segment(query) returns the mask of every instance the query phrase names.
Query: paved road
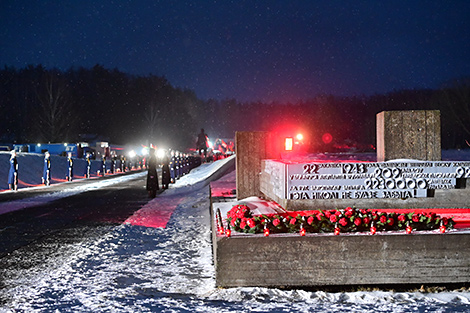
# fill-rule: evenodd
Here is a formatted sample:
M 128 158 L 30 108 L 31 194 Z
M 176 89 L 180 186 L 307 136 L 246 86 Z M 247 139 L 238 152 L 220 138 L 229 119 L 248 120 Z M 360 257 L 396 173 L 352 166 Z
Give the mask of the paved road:
M 31 245 L 39 246 L 43 241 L 54 239 L 57 244 L 71 240 L 80 240 L 90 235 L 99 228 L 106 232 L 106 225 L 115 225 L 120 224 L 149 201 L 145 186 L 145 175 L 130 180 L 94 190 L 81 193 L 47 203 L 0 215 L 0 269 L 2 258 L 6 257 L 15 250 Z M 83 181 L 51 187 L 0 195 L 0 207 L 8 205 L 8 201 L 37 196 L 41 196 L 62 191 L 88 183 Z M 113 179 L 112 176 L 104 179 Z

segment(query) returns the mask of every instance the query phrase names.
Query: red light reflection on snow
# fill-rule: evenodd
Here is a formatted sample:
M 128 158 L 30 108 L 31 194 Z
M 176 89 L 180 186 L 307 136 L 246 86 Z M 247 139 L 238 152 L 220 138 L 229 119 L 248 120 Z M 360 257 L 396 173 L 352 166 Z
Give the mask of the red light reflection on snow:
M 124 223 L 128 223 L 132 225 L 138 226 L 142 226 L 156 228 L 165 228 L 171 216 L 176 208 L 182 201 L 182 197 L 160 197 L 162 198 L 157 198 L 149 202 L 127 219 Z
M 31 187 L 36 187 L 44 185 L 42 184 L 30 184 L 23 181 L 19 179 L 18 180 L 18 186 Z

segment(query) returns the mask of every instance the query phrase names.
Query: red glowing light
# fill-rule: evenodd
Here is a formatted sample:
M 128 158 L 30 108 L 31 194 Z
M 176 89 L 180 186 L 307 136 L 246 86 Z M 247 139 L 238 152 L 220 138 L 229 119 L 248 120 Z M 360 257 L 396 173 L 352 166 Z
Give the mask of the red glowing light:
M 230 237 L 231 235 L 231 230 L 230 229 L 226 229 L 225 232 L 226 237 Z
M 439 229 L 440 233 L 445 233 L 446 231 L 446 226 L 442 225 L 441 225 Z
M 296 135 L 296 139 L 300 141 L 302 141 L 304 137 L 303 138 L 303 134 L 300 133 Z
M 412 227 L 411 226 L 407 226 L 405 230 L 406 232 L 406 234 L 410 234 L 412 231 Z
M 325 133 L 324 135 L 323 133 L 322 140 L 325 144 L 330 144 L 333 140 L 333 136 L 329 133 Z
M 292 151 L 293 149 L 293 138 L 291 137 L 286 137 L 285 140 L 285 150 L 288 151 Z
M 224 233 L 224 228 L 223 227 L 219 227 L 219 232 L 218 230 L 219 234 L 219 235 L 223 235 Z
M 334 231 L 334 235 L 340 235 L 340 228 L 339 227 L 335 227 Z
M 306 231 L 305 228 L 301 228 L 300 231 L 300 236 L 305 236 L 306 235 Z
M 268 228 L 265 228 L 264 231 L 264 236 L 267 237 L 270 235 L 270 232 Z

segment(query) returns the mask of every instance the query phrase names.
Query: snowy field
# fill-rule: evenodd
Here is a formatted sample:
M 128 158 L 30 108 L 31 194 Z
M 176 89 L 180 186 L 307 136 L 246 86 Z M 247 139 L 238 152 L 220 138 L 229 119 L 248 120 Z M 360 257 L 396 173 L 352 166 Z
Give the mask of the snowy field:
M 108 228 L 106 235 L 59 247 L 47 249 L 47 264 L 3 273 L 2 282 L 5 288 L 0 290 L 3 307 L 0 312 L 304 312 L 470 312 L 470 292 L 466 290 L 447 291 L 434 293 L 377 291 L 339 292 L 270 289 L 264 288 L 241 288 L 219 289 L 215 287 L 215 282 L 210 239 L 209 200 L 209 180 L 215 178 L 212 174 L 228 160 L 221 160 L 211 164 L 204 164 L 148 204 L 147 209 L 158 209 L 158 205 L 167 197 L 178 198 L 179 202 L 165 228 L 134 226 L 128 223 Z M 468 156 L 454 156 L 453 159 L 464 159 Z M 15 252 L 10 258 L 14 262 Z

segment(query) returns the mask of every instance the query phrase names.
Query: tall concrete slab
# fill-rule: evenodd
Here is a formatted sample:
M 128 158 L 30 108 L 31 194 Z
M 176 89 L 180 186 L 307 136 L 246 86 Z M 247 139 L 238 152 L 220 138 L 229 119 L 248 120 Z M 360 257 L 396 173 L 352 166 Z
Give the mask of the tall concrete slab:
M 436 161 L 441 159 L 441 140 L 440 111 L 436 110 L 412 110 L 408 111 L 384 111 L 377 114 L 377 161 L 381 162 L 396 159 L 410 159 Z
M 278 143 L 270 132 L 245 132 L 236 132 L 235 145 L 236 143 L 236 170 L 237 192 L 237 198 L 241 199 L 252 196 L 262 196 L 260 189 L 260 183 L 261 163 L 262 159 L 279 158 L 279 152 Z

